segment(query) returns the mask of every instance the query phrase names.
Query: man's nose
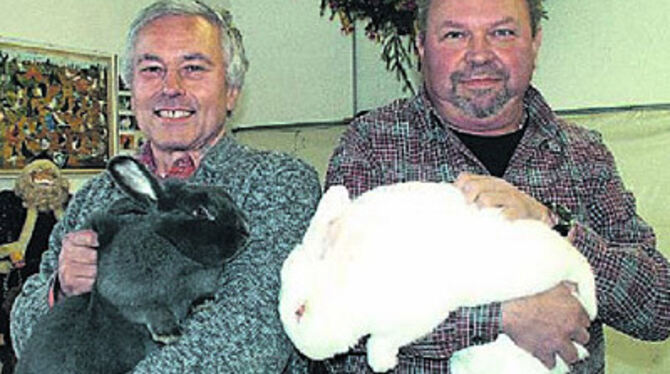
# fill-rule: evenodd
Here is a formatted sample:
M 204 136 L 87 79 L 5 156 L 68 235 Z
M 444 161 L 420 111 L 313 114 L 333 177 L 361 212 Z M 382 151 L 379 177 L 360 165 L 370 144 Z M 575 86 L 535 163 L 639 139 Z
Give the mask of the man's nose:
M 467 61 L 479 64 L 480 63 L 486 62 L 491 60 L 493 56 L 492 46 L 486 35 L 478 34 L 480 35 L 475 34 L 469 41 L 467 48 L 466 57 Z
M 178 72 L 173 70 L 171 72 L 170 70 L 166 72 L 163 81 L 163 93 L 168 96 L 171 97 L 179 96 L 184 94 L 183 86 L 182 83 L 182 79 Z

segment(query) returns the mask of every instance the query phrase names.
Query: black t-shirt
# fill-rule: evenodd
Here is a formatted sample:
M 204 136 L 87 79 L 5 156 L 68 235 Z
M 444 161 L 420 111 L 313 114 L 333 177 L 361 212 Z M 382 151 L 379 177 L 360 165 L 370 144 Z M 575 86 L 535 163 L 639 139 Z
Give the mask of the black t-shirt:
M 526 126 L 515 132 L 498 136 L 481 136 L 463 133 L 453 130 L 458 137 L 466 146 L 477 157 L 493 176 L 502 177 L 516 148 L 525 132 Z

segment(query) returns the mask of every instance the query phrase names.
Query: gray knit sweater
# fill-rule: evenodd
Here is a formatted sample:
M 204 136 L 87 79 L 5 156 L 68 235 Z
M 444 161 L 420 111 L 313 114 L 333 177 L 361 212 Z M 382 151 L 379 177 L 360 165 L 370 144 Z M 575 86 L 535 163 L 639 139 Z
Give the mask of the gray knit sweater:
M 223 186 L 247 216 L 251 232 L 248 243 L 241 255 L 227 265 L 213 307 L 200 310 L 187 319 L 183 328 L 184 334 L 177 343 L 165 347 L 142 360 L 133 372 L 139 373 L 279 373 L 284 368 L 293 349 L 283 332 L 277 310 L 280 269 L 284 259 L 301 238 L 320 197 L 320 188 L 316 172 L 305 164 L 282 154 L 255 151 L 238 144 L 227 135 L 206 154 L 198 169 L 189 179 L 188 183 L 218 185 Z M 37 319 L 48 311 L 47 298 L 49 283 L 56 273 L 58 256 L 61 248 L 61 240 L 65 233 L 82 228 L 91 213 L 123 195 L 106 172 L 89 180 L 71 200 L 65 215 L 51 235 L 49 249 L 45 252 L 39 273 L 29 278 L 14 305 L 11 315 L 11 328 L 12 340 L 19 359 L 23 348 Z

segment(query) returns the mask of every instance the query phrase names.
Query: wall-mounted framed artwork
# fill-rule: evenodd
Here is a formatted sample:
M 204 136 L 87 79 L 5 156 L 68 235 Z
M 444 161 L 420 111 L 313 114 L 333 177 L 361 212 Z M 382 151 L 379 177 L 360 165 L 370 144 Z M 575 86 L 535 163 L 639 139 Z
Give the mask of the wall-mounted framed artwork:
M 119 145 L 118 150 L 119 154 L 125 154 L 132 155 L 137 154 L 145 141 L 144 135 L 139 129 L 136 119 L 132 110 L 131 99 L 131 92 L 119 76 L 118 87 L 118 123 Z
M 92 52 L 71 51 L 0 38 L 0 175 L 17 173 L 35 157 L 48 157 L 66 173 L 93 173 L 102 170 L 110 158 L 117 153 L 116 78 L 116 56 Z

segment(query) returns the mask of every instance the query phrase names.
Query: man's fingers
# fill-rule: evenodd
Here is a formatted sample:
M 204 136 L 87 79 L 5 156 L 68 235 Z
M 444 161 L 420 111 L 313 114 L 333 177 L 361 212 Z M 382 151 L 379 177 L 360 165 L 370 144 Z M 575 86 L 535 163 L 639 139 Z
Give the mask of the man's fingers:
M 453 184 L 462 191 L 468 203 L 476 203 L 479 208 L 489 207 L 496 208 L 502 208 L 502 214 L 509 220 L 525 219 L 526 218 L 546 221 L 546 207 L 539 203 L 534 199 L 505 180 L 485 175 L 478 175 L 465 173 L 461 173 Z
M 465 172 L 461 172 L 458 176 L 454 182 L 454 185 L 459 188 L 463 187 L 467 182 L 473 179 L 476 175 L 474 174 L 469 173 Z
M 92 230 L 82 230 L 68 233 L 63 237 L 61 250 L 58 259 L 58 278 L 61 290 L 66 296 L 78 295 L 83 293 L 90 292 L 97 276 L 97 246 L 99 246 L 97 233 Z
M 503 215 L 518 215 L 519 208 L 515 201 L 510 198 L 510 194 L 505 192 L 497 192 L 489 191 L 484 193 L 480 193 L 477 199 L 476 203 L 480 208 L 484 207 L 503 208 Z
M 74 262 L 72 263 L 94 264 L 97 262 L 97 251 L 94 249 L 99 245 L 96 232 L 90 230 L 83 230 L 66 234 L 63 239 L 62 245 L 62 249 L 59 255 L 59 262 L 64 263 Z
M 97 251 L 91 248 L 87 247 L 73 246 L 68 247 L 64 247 L 59 256 L 59 262 L 69 263 L 92 264 L 97 263 Z
M 552 369 L 554 368 L 556 364 L 555 355 L 553 354 L 541 354 L 536 356 L 536 358 L 540 360 L 548 369 Z
M 562 281 L 561 284 L 568 288 L 569 291 L 574 294 L 578 293 L 578 285 L 575 283 L 571 281 Z
M 577 362 L 579 359 L 578 352 L 574 344 L 570 343 L 571 344 L 565 344 L 559 349 L 558 353 L 559 355 L 567 364 L 571 364 Z
M 63 243 L 73 246 L 94 247 L 99 246 L 97 234 L 95 231 L 89 229 L 73 232 L 67 233 L 63 239 Z
M 66 284 L 71 289 L 76 289 L 87 286 L 93 283 L 95 279 L 95 274 L 94 272 L 91 274 L 78 274 L 66 273 L 60 274 L 60 279 L 61 285 L 64 289 Z
M 590 327 L 591 323 L 591 321 L 588 315 L 584 309 L 582 308 L 581 312 L 578 317 L 578 323 L 586 329 L 586 328 Z
M 97 251 L 87 247 L 67 247 L 62 250 L 59 256 L 58 275 L 61 289 L 65 294 L 69 296 L 82 294 L 90 291 L 97 275 Z
M 589 342 L 590 338 L 590 335 L 587 329 L 579 329 L 573 333 L 571 337 L 572 340 L 577 343 L 581 345 L 585 345 Z
M 482 180 L 477 175 L 468 173 L 461 173 L 454 182 L 454 186 L 461 190 L 466 200 L 466 202 L 470 203 L 474 202 L 478 199 L 478 195 L 482 192 L 482 188 L 478 182 L 478 181 Z
M 476 182 L 468 182 L 459 187 L 465 198 L 468 203 L 472 203 L 475 202 L 480 208 L 485 207 L 503 207 L 507 203 L 509 203 L 510 197 L 508 192 L 497 190 L 493 188 L 489 188 L 482 183 Z
M 91 290 L 97 274 L 97 266 L 86 266 L 80 265 L 78 266 L 68 266 L 60 268 L 58 275 L 62 292 L 69 296 L 77 295 L 88 292 Z
M 569 281 L 564 281 L 560 283 L 576 300 L 578 303 L 578 286 L 576 283 Z M 591 323 L 591 321 L 585 309 L 582 307 L 579 314 L 577 316 L 577 322 L 585 329 L 589 327 Z
M 97 264 L 90 264 L 76 263 L 72 262 L 70 263 L 64 263 L 59 266 L 59 273 L 65 276 L 69 276 L 66 280 L 73 280 L 79 277 L 88 278 L 94 278 L 97 274 Z

